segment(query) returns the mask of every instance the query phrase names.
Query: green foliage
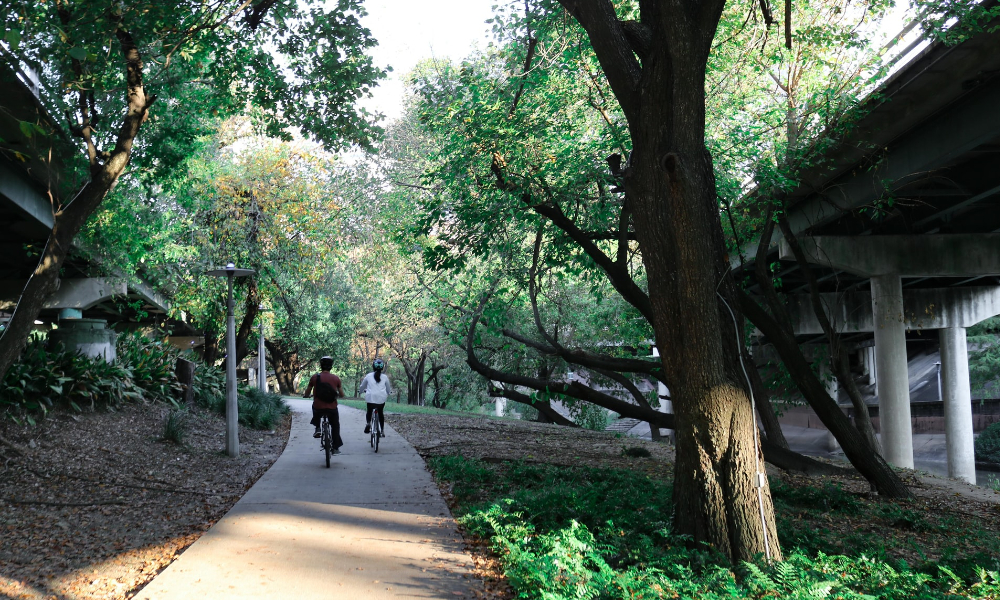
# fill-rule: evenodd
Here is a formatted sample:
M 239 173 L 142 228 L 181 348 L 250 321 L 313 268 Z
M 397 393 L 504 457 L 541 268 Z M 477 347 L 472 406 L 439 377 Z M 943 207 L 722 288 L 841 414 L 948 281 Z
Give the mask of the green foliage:
M 488 539 L 499 554 L 506 574 L 518 598 L 536 600 L 694 598 L 702 600 L 779 598 L 784 599 L 828 598 L 832 599 L 995 598 L 1000 592 L 1000 582 L 996 570 L 986 570 L 953 555 L 915 568 L 881 554 L 855 550 L 838 556 L 821 549 L 793 549 L 783 562 L 770 565 L 744 563 L 734 568 L 722 556 L 671 533 L 668 519 L 672 511 L 669 485 L 630 471 L 515 464 L 500 466 L 453 456 L 430 459 L 436 477 L 452 484 L 462 524 L 473 534 Z M 838 486 L 797 488 L 774 480 L 772 485 L 777 509 L 785 514 L 813 511 L 846 517 L 894 519 L 903 530 L 913 525 L 897 521 L 910 510 L 894 504 L 866 503 Z M 995 569 L 997 538 L 981 536 L 973 545 L 986 545 L 986 553 L 974 558 Z M 779 532 L 785 545 L 787 522 L 779 521 Z
M 0 411 L 16 419 L 22 419 L 33 423 L 36 416 L 43 416 L 53 407 L 64 407 L 79 411 L 84 408 L 113 407 L 138 399 L 142 396 L 143 390 L 132 378 L 130 369 L 118 364 L 108 364 L 102 358 L 95 359 L 57 349 L 53 350 L 47 349 L 45 339 L 35 338 L 30 341 L 19 359 L 8 371 L 0 387 Z
M 604 431 L 609 425 L 611 418 L 607 410 L 591 403 L 565 398 L 562 403 L 567 407 L 570 414 L 571 419 L 578 425 L 586 429 L 598 431 Z
M 975 455 L 977 460 L 996 464 L 1000 464 L 1000 423 L 993 423 L 982 431 L 975 441 Z
M 150 339 L 137 331 L 119 335 L 116 345 L 117 353 L 117 364 L 128 370 L 135 385 L 142 389 L 148 398 L 161 401 L 171 401 L 182 393 L 182 386 L 177 380 L 175 371 L 178 351 L 164 342 Z
M 258 430 L 271 430 L 280 422 L 281 417 L 289 413 L 290 409 L 279 394 L 261 392 L 257 387 L 240 388 L 238 396 L 239 418 L 240 424 Z
M 239 423 L 244 426 L 259 430 L 271 430 L 279 423 L 282 416 L 289 413 L 290 409 L 279 394 L 261 392 L 257 387 L 240 386 L 237 395 Z M 226 387 L 225 374 L 215 367 L 200 364 L 195 373 L 195 403 L 221 416 L 226 414 Z
M 188 414 L 186 410 L 174 408 L 170 410 L 164 419 L 161 439 L 178 445 L 182 445 L 187 432 L 188 426 L 187 420 Z
M 197 405 L 210 410 L 219 414 L 225 414 L 226 377 L 224 372 L 213 365 L 198 364 L 195 370 L 193 380 L 194 400 Z
M 969 354 L 970 384 L 974 393 L 982 397 L 996 398 L 1000 392 L 1000 317 L 992 317 L 967 329 L 968 341 L 971 347 Z

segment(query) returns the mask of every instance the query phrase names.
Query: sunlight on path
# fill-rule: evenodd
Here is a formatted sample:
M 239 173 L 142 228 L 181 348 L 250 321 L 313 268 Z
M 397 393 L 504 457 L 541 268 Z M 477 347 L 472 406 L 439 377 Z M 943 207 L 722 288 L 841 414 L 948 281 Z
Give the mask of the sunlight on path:
M 290 400 L 295 415 L 288 447 L 276 463 L 224 518 L 136 596 L 140 600 L 291 598 L 301 599 L 318 598 L 382 599 L 397 598 L 474 598 L 481 585 L 471 576 L 471 558 L 463 549 L 460 536 L 444 502 L 418 454 L 390 427 L 377 455 L 369 448 L 362 411 L 341 407 L 342 435 L 346 444 L 330 469 L 326 469 L 318 440 L 312 439 L 308 401 Z

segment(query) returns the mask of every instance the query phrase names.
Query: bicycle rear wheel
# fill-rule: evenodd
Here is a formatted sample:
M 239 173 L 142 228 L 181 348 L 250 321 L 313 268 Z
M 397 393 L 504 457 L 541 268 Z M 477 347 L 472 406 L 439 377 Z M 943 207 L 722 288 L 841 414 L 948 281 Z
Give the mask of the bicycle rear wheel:
M 323 443 L 322 443 L 325 453 L 325 458 L 326 468 L 330 468 L 331 462 L 332 440 L 332 431 L 328 422 L 324 420 L 323 433 Z
M 377 424 L 373 429 L 373 434 L 374 450 L 377 454 L 379 446 L 379 441 L 381 437 L 381 426 L 377 417 L 378 416 L 373 416 L 373 422 Z

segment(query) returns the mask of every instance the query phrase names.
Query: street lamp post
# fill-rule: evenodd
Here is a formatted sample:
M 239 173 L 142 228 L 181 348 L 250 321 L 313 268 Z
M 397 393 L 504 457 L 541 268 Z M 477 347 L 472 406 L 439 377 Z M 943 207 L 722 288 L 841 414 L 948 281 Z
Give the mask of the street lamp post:
M 237 269 L 233 263 L 228 263 L 225 268 L 208 271 L 208 276 L 227 277 L 228 287 L 227 316 L 226 401 L 226 432 L 225 443 L 228 456 L 237 457 L 239 453 L 238 420 L 238 408 L 236 378 L 235 304 L 233 297 L 234 278 L 251 275 L 255 272 L 250 269 Z
M 259 305 L 258 315 L 260 315 L 260 327 L 258 351 L 258 386 L 261 392 L 268 393 L 267 382 L 265 346 L 264 321 L 264 314 L 266 311 L 264 305 Z

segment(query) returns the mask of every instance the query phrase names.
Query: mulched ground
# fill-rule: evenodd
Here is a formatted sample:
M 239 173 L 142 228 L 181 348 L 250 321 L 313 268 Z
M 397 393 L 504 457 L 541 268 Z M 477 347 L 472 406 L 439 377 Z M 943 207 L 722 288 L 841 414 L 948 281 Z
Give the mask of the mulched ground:
M 160 440 L 168 407 L 156 403 L 126 406 L 119 411 L 78 414 L 56 413 L 34 428 L 6 423 L 0 426 L 0 467 L 0 597 L 40 599 L 128 599 L 227 512 L 280 455 L 288 439 L 290 416 L 273 433 L 241 429 L 241 456 L 235 460 L 224 456 L 224 419 L 196 408 L 186 418 L 188 429 L 182 446 Z
M 672 476 L 674 449 L 669 443 L 658 443 L 622 435 L 520 420 L 409 414 L 392 415 L 389 407 L 387 422 L 410 442 L 423 457 L 460 454 L 466 457 L 483 459 L 489 462 L 517 460 L 558 465 L 633 469 L 654 477 L 666 478 Z M 649 458 L 624 456 L 625 449 L 643 448 L 651 454 Z

